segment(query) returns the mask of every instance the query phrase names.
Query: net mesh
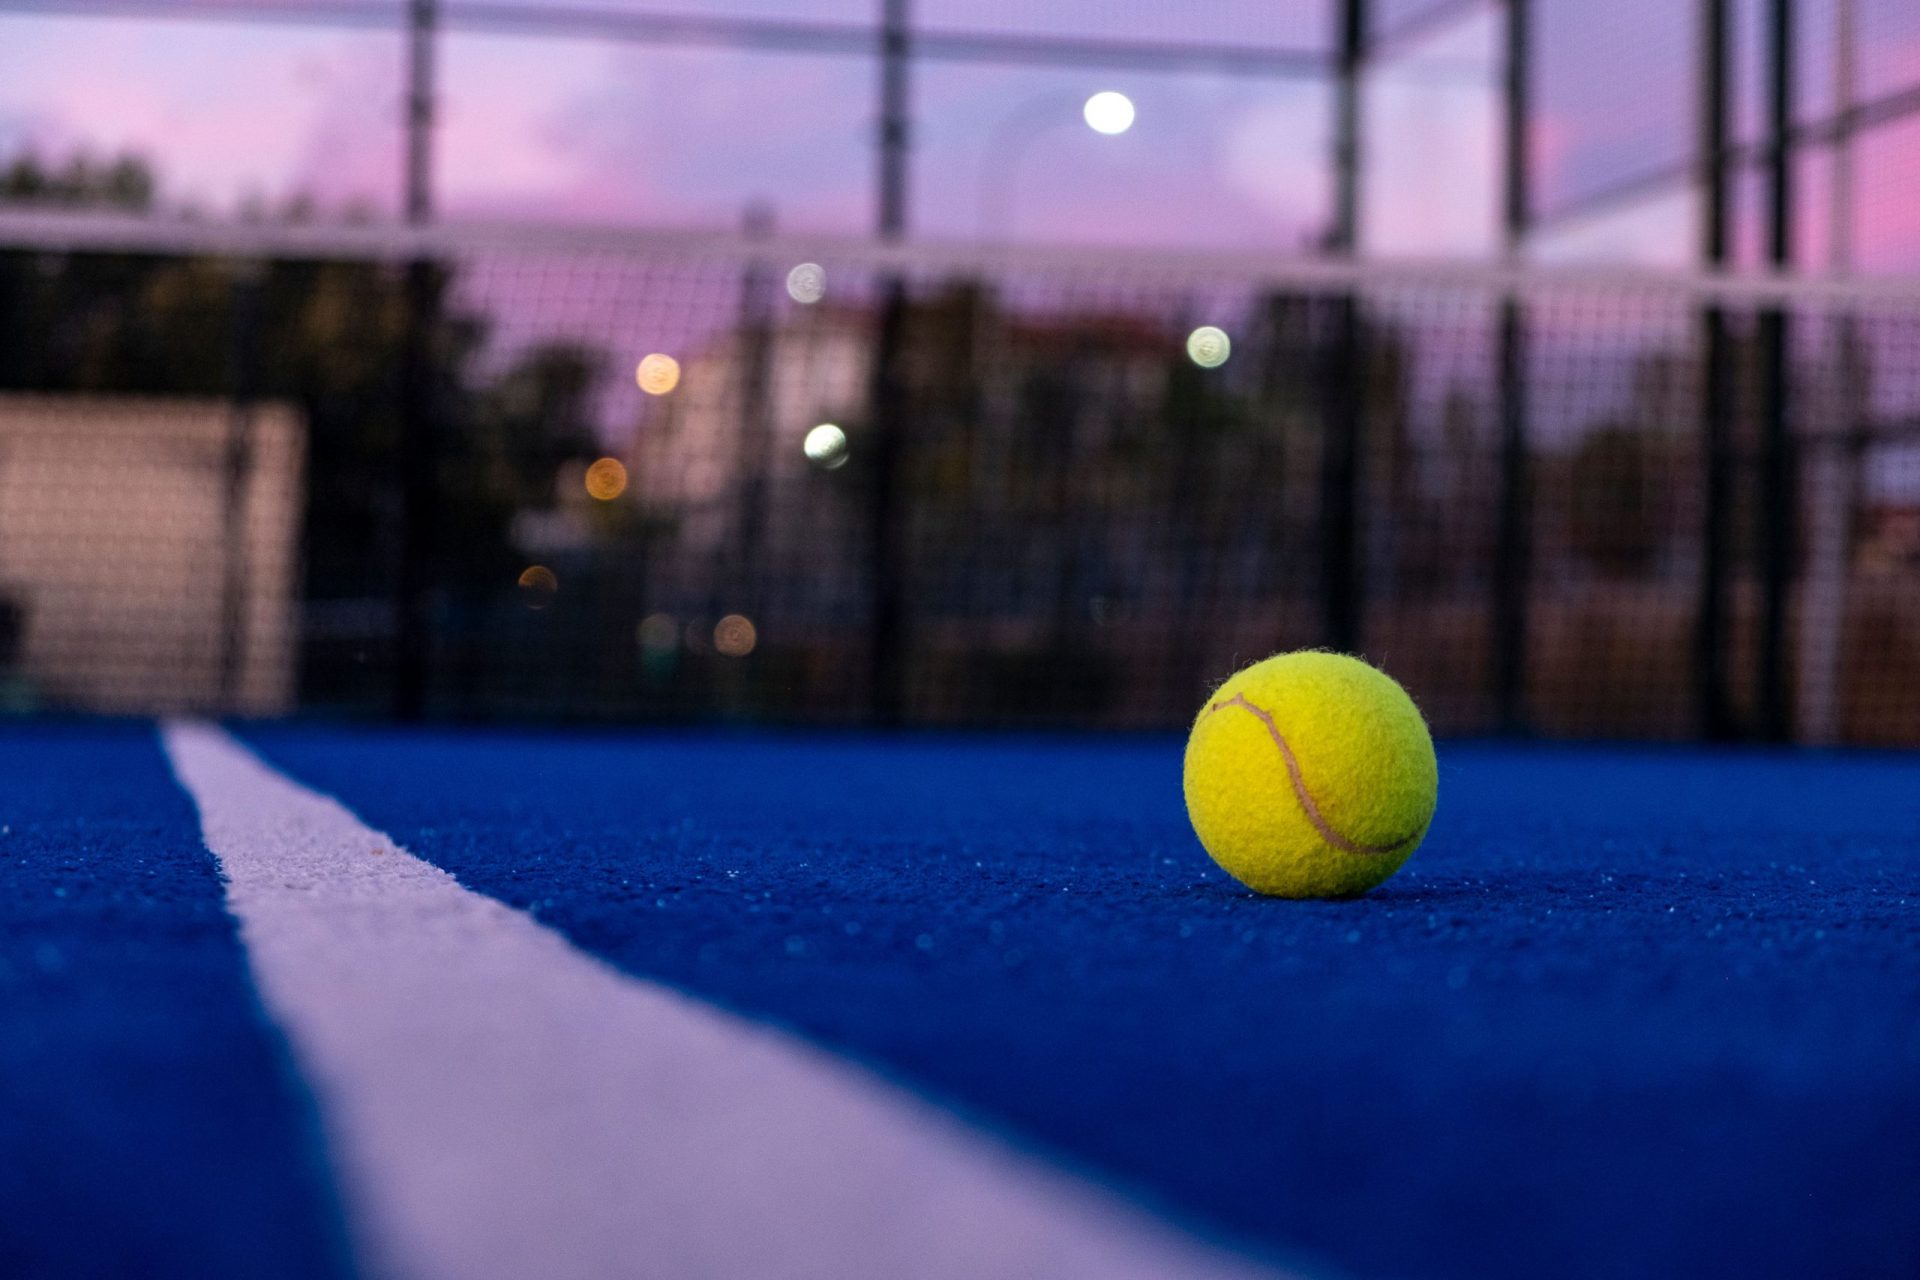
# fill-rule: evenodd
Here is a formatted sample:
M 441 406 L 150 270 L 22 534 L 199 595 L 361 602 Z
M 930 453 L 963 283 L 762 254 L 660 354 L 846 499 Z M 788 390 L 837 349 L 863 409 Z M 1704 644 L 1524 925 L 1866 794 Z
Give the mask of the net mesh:
M 0 665 L 11 706 L 242 711 L 417 709 L 456 716 L 1176 726 L 1234 666 L 1278 649 L 1326 643 L 1358 648 L 1405 680 L 1442 731 L 1673 738 L 1761 729 L 1780 716 L 1803 738 L 1920 742 L 1920 286 L 1521 269 L 1353 266 L 1184 255 L 908 248 L 871 243 L 469 227 L 420 230 L 10 215 L 0 221 Z

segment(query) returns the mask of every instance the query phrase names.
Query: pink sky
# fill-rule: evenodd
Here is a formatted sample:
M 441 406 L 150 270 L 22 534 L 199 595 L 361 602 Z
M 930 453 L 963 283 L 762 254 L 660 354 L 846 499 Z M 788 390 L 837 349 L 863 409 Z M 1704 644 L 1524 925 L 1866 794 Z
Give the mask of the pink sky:
M 455 35 L 443 40 L 438 191 L 445 212 L 562 220 L 731 225 L 750 201 L 768 201 L 787 230 L 865 231 L 871 218 L 873 68 L 866 59 L 662 50 L 587 41 Z M 914 228 L 948 239 L 981 233 L 981 183 L 1009 115 L 1060 114 L 1019 149 L 1011 227 L 990 230 L 1017 238 L 1296 251 L 1316 236 L 1328 218 L 1328 96 L 1319 84 L 1186 73 L 1143 74 L 932 64 L 917 70 Z M 47 154 L 139 152 L 156 162 L 169 198 L 214 210 L 306 192 L 330 208 L 396 209 L 401 48 L 394 35 L 205 24 L 0 17 L 0 157 L 28 146 Z M 1495 245 L 1499 32 L 1490 14 L 1460 22 L 1384 67 L 1367 99 L 1369 177 L 1362 208 L 1368 247 L 1385 254 L 1485 254 Z M 1605 5 L 1542 5 L 1535 157 L 1543 206 L 1685 157 L 1691 147 L 1688 6 L 1619 0 Z M 1184 7 L 1138 0 L 919 0 L 926 24 L 1166 38 L 1193 36 L 1302 47 L 1326 30 L 1324 0 L 1282 10 L 1250 0 Z M 1919 267 L 1920 125 L 1890 127 L 1860 145 L 1855 219 L 1858 262 L 1867 269 Z M 1694 202 L 1682 191 L 1544 239 L 1549 255 L 1685 262 L 1696 238 Z M 1863 0 L 1862 92 L 1920 82 L 1920 7 Z M 704 11 L 860 20 L 871 0 L 703 0 Z M 1077 125 L 1076 102 L 1101 87 L 1125 90 L 1141 107 L 1133 133 L 1104 139 Z M 1829 218 L 1821 164 L 1805 170 L 1805 252 L 1824 258 Z M 1802 79 L 1816 107 L 1830 95 L 1830 80 L 1810 65 Z M 1386 16 L 1418 9 L 1422 0 L 1395 0 Z M 1215 32 L 1190 30 L 1203 12 L 1220 25 Z M 1808 30 L 1808 49 L 1824 58 L 1818 30 Z
M 443 213 L 550 221 L 736 226 L 749 202 L 771 203 L 784 230 L 863 234 L 872 222 L 874 69 L 869 59 L 663 50 L 582 40 L 450 35 L 442 40 L 436 191 Z M 1022 240 L 1303 252 L 1329 222 L 1330 95 L 1321 83 L 1242 77 L 928 64 L 915 70 L 914 232 L 948 240 L 982 233 L 982 180 L 991 165 L 1014 165 L 1009 224 L 984 230 Z M 27 148 L 48 155 L 140 153 L 156 164 L 166 200 L 215 212 L 307 194 L 328 210 L 398 211 L 403 47 L 397 35 L 203 24 L 0 16 L 0 160 Z M 1382 64 L 1367 90 L 1363 244 L 1379 256 L 1484 256 L 1497 250 L 1501 28 L 1491 10 L 1449 25 Z M 1548 209 L 1647 170 L 1684 162 L 1692 146 L 1687 7 L 1661 0 L 1543 3 L 1533 153 L 1540 205 Z M 690 351 L 728 323 L 739 285 L 732 276 L 689 268 L 661 276 L 646 263 L 556 266 L 506 256 L 467 276 L 462 287 L 498 324 L 496 355 L 557 335 L 586 341 L 624 363 L 650 350 Z M 1177 39 L 1195 35 L 1193 15 L 1240 15 L 1225 31 L 1236 40 L 1305 45 L 1326 28 L 1324 0 L 1277 6 L 1269 0 L 916 0 L 927 23 Z M 1920 271 L 1920 116 L 1863 138 L 1856 155 L 1854 261 L 1862 271 Z M 1699 243 L 1697 198 L 1683 185 L 1536 237 L 1539 258 L 1685 266 Z M 1920 83 L 1920 7 L 1907 0 L 1863 0 L 1862 94 Z M 1822 270 L 1832 242 L 1831 163 L 1815 154 L 1801 165 L 1801 262 Z M 873 0 L 681 0 L 712 12 L 863 19 Z M 1079 103 L 1099 89 L 1121 89 L 1139 104 L 1137 127 L 1120 138 L 1098 137 L 1079 123 Z M 602 409 L 610 446 L 638 419 L 639 396 L 620 369 Z M 1759 262 L 1759 188 L 1749 180 L 1738 189 L 1736 238 L 1743 263 Z M 1753 126 L 1758 49 L 1750 24 L 1742 28 L 1741 118 Z M 1802 77 L 1811 114 L 1831 106 L 1831 79 L 1809 71 Z M 1378 0 L 1389 17 L 1429 0 Z M 1032 135 L 1011 146 L 1016 118 L 1033 121 Z

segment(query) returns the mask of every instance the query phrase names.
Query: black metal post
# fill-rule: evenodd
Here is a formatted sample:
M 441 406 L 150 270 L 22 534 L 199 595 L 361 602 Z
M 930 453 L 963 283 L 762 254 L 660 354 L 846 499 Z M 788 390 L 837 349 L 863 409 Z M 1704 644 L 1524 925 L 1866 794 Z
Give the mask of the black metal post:
M 396 577 L 395 642 L 392 700 L 394 716 L 404 720 L 420 719 L 426 712 L 431 657 L 434 527 L 437 517 L 438 462 L 432 391 L 433 335 L 438 311 L 438 274 L 431 260 L 415 258 L 406 263 L 400 381 L 401 442 L 398 451 L 400 506 L 399 555 Z M 434 48 L 437 0 L 410 0 L 405 155 L 405 219 L 411 225 L 423 225 L 431 219 L 431 149 L 434 120 Z
M 1343 0 L 1336 13 L 1335 102 L 1333 152 L 1335 205 L 1328 246 L 1335 254 L 1352 255 L 1357 252 L 1361 177 L 1361 85 L 1367 54 L 1368 0 Z
M 911 113 L 910 95 L 911 27 L 910 0 L 881 0 L 879 158 L 877 229 L 882 239 L 897 239 L 905 234 L 907 222 Z
M 222 711 L 234 712 L 246 661 L 248 592 L 250 579 L 250 549 L 246 519 L 247 485 L 252 466 L 255 408 L 259 390 L 258 365 L 261 279 L 265 268 L 259 263 L 244 260 L 233 267 L 230 321 L 230 402 L 223 460 L 223 567 L 219 691 Z
M 906 388 L 902 366 L 906 338 L 908 295 L 905 280 L 896 275 L 882 281 L 869 384 L 869 447 L 872 467 L 869 506 L 870 577 L 872 594 L 869 642 L 869 715 L 877 725 L 898 725 L 905 715 L 905 564 L 900 511 L 900 474 L 907 427 Z M 910 136 L 909 76 L 911 52 L 909 0 L 881 0 L 879 157 L 877 230 L 882 240 L 899 240 L 906 233 Z
M 885 281 L 874 336 L 874 352 L 869 384 L 871 476 L 869 506 L 870 571 L 872 595 L 870 625 L 870 717 L 877 725 L 899 725 L 905 715 L 905 561 L 899 491 L 906 424 L 906 387 L 902 368 L 908 313 L 906 282 L 897 277 Z
M 1499 336 L 1500 497 L 1493 583 L 1493 680 L 1497 722 L 1503 733 L 1521 733 L 1527 728 L 1526 681 L 1531 553 L 1531 482 L 1528 431 L 1527 334 L 1525 310 L 1520 299 L 1510 295 L 1502 301 Z M 1531 216 L 1529 148 L 1530 100 L 1530 0 L 1508 0 L 1504 84 L 1504 177 L 1503 220 L 1505 257 L 1510 264 L 1520 261 Z
M 736 596 L 737 607 L 760 622 L 762 584 L 768 579 L 762 561 L 768 512 L 768 472 L 773 446 L 771 390 L 774 349 L 773 285 L 766 262 L 756 256 L 749 260 L 742 275 L 740 305 L 739 465 L 741 472 L 737 534 L 732 579 L 725 587 Z M 774 229 L 771 209 L 757 204 L 747 210 L 744 231 L 751 242 L 766 238 Z
M 1728 560 L 1730 555 L 1732 374 L 1727 319 L 1719 305 L 1709 305 L 1702 313 L 1702 454 L 1703 476 L 1700 583 L 1695 632 L 1695 700 L 1700 733 L 1710 739 L 1727 739 L 1734 733 L 1726 682 Z M 1731 0 L 1702 0 L 1702 51 L 1700 149 L 1704 198 L 1702 258 L 1709 269 L 1723 269 L 1728 261 L 1731 215 Z
M 1790 425 L 1791 383 L 1788 315 L 1782 306 L 1769 306 L 1760 317 L 1761 494 L 1758 539 L 1761 556 L 1761 609 L 1757 680 L 1759 734 L 1768 741 L 1787 741 L 1793 730 L 1788 669 L 1789 612 L 1796 553 L 1795 457 Z M 1769 0 L 1767 227 L 1769 265 L 1776 271 L 1787 271 L 1793 261 L 1793 165 L 1794 45 L 1793 0 Z
M 405 118 L 404 191 L 406 221 L 411 224 L 423 224 L 431 219 L 431 171 L 435 105 L 434 98 L 435 44 L 438 21 L 438 0 L 410 0 L 408 38 L 407 94 Z
M 1325 373 L 1325 400 L 1321 468 L 1322 643 L 1337 652 L 1356 653 L 1362 651 L 1364 586 L 1360 560 L 1359 491 L 1361 480 L 1361 436 L 1364 424 L 1364 366 L 1362 324 L 1359 299 L 1352 295 L 1335 298 L 1329 308 Z
M 1359 652 L 1363 644 L 1364 589 L 1359 518 L 1365 400 L 1364 387 L 1363 319 L 1357 293 L 1337 298 L 1330 308 L 1321 468 L 1322 627 L 1324 644 L 1339 652 Z M 1356 257 L 1359 243 L 1360 131 L 1360 80 L 1364 69 L 1367 20 L 1367 0 L 1345 0 L 1339 10 L 1334 153 L 1336 199 L 1329 248 L 1337 256 Z

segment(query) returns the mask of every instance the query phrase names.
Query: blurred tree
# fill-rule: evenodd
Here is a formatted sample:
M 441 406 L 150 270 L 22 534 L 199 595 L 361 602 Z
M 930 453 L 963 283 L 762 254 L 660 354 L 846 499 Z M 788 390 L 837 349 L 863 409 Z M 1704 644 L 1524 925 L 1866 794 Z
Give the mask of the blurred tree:
M 379 598 L 392 591 L 398 535 L 399 386 L 408 314 L 403 275 L 396 264 L 370 261 L 275 261 L 264 265 L 223 259 L 143 254 L 0 252 L 0 391 L 228 397 L 239 384 L 241 352 L 251 353 L 245 381 L 257 397 L 289 401 L 302 408 L 309 428 L 303 587 L 309 600 Z M 535 347 L 490 380 L 477 366 L 489 332 L 488 317 L 457 305 L 442 305 L 428 346 L 435 412 L 441 421 L 436 478 L 443 494 L 440 579 L 448 588 L 476 588 L 511 569 L 511 519 L 522 507 L 552 505 L 555 472 L 565 460 L 594 455 L 589 401 L 604 364 L 598 354 L 576 346 Z M 143 163 L 130 157 L 103 164 L 81 157 L 56 166 L 29 154 L 0 166 L 0 201 L 57 201 L 67 206 L 145 211 L 156 201 L 158 184 Z M 440 267 L 437 294 L 451 298 L 452 269 Z M 282 212 L 296 219 L 306 205 L 296 198 Z M 244 316 L 254 332 L 238 332 Z
M 1570 549 L 1599 575 L 1616 578 L 1642 577 L 1654 570 L 1668 547 L 1673 524 L 1670 485 L 1675 462 L 1668 438 L 1656 431 L 1609 422 L 1586 434 L 1568 460 L 1566 514 Z
M 565 462 L 595 456 L 599 447 L 593 427 L 592 400 L 601 385 L 608 364 L 604 354 L 576 343 L 561 342 L 533 346 L 475 396 L 474 453 L 491 471 L 481 485 L 484 490 L 512 500 L 515 506 L 543 506 L 551 504 L 554 478 Z
M 50 165 L 33 152 L 24 152 L 0 169 L 0 202 L 50 204 L 74 207 L 112 208 L 135 212 L 147 211 L 153 203 L 156 183 L 148 162 L 131 154 L 101 162 L 82 152 L 60 165 Z
M 525 564 L 511 537 L 519 514 L 564 508 L 575 513 L 580 536 L 609 549 L 641 534 L 640 511 L 633 502 L 595 502 L 586 494 L 584 465 L 602 452 L 593 424 L 593 400 L 602 385 L 608 362 L 604 354 L 573 342 L 539 344 L 520 354 L 501 374 L 464 394 L 459 427 L 464 440 L 444 453 L 441 471 L 445 581 L 487 593 L 511 581 Z

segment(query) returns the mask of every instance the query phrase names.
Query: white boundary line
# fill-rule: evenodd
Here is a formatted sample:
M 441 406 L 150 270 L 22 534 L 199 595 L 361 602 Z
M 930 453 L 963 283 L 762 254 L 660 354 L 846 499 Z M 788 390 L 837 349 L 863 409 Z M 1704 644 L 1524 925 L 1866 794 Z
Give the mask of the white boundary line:
M 893 1086 L 801 1042 L 611 969 L 524 914 L 463 888 L 451 875 L 403 851 L 336 802 L 275 773 L 217 728 L 176 721 L 161 730 L 174 771 L 199 808 L 205 843 L 219 860 L 258 988 L 316 1094 L 358 1248 L 369 1275 L 424 1280 L 819 1277 L 823 1280 L 1026 1277 L 1042 1280 L 1274 1276 L 1270 1270 L 1181 1234 L 1062 1172 L 1018 1154 Z
M 386 222 L 286 222 L 62 211 L 0 210 L 0 250 L 201 254 L 219 257 L 365 260 L 391 263 L 483 253 L 618 255 L 792 263 L 816 259 L 832 266 L 912 273 L 968 274 L 999 271 L 1030 271 L 1137 284 L 1262 287 L 1310 292 L 1396 293 L 1414 289 L 1454 290 L 1493 297 L 1548 300 L 1565 293 L 1678 302 L 1847 306 L 1920 305 L 1920 276 L 1846 276 L 1660 269 L 1620 264 L 1511 264 L 1439 259 L 1345 260 L 1274 253 L 922 241 L 895 243 L 865 237 L 784 234 L 762 238 L 731 231 L 521 223 L 473 220 L 414 225 Z

